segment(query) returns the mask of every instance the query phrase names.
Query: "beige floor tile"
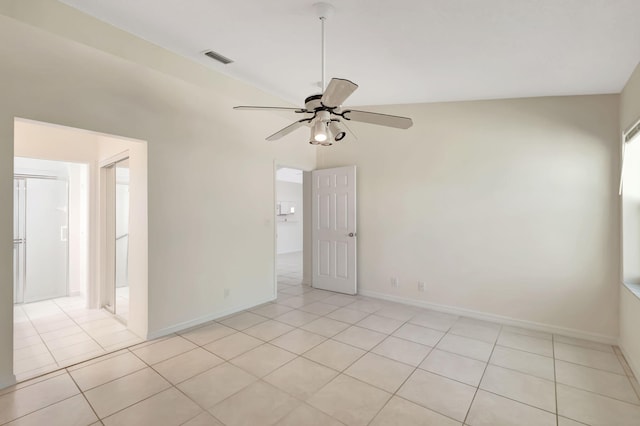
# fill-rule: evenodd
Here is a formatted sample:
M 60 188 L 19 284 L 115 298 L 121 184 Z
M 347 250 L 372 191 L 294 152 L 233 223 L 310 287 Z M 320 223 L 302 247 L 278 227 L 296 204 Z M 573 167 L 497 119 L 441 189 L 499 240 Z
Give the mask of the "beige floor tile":
M 449 333 L 465 337 L 472 338 L 490 343 L 495 343 L 500 333 L 501 327 L 500 325 L 478 321 L 472 320 L 466 318 L 462 318 L 453 325 L 449 331 Z
M 311 349 L 327 339 L 323 336 L 300 329 L 296 329 L 277 338 L 271 341 L 272 344 L 281 348 L 299 355 Z
M 25 359 L 44 354 L 50 353 L 49 348 L 43 343 L 41 342 L 34 345 L 28 346 L 21 349 L 14 350 L 13 355 L 14 353 L 14 360 L 20 360 Z
M 324 317 L 318 319 L 302 326 L 301 328 L 308 331 L 321 335 L 325 337 L 332 337 L 349 327 L 349 324 L 344 322 L 339 321 Z
M 275 425 L 280 426 L 343 426 L 343 423 L 340 422 L 317 409 L 306 404 L 301 404 L 294 410 Z
M 269 318 L 274 318 L 290 311 L 294 309 L 284 305 L 271 303 L 251 310 L 251 312 L 255 313 L 262 316 Z
M 2 389 L 0 389 L 0 396 L 10 393 L 15 391 L 44 381 L 61 375 L 65 375 L 68 373 L 63 369 L 54 371 L 40 376 L 19 382 L 15 384 Z
M 328 414 L 342 422 L 348 425 L 353 426 L 367 425 L 385 404 L 392 395 L 381 390 L 344 375 L 340 375 L 309 399 L 309 404 Z
M 264 344 L 231 360 L 230 362 L 257 377 L 262 377 L 292 360 L 297 357 L 295 354 L 269 344 Z
M 355 302 L 358 300 L 355 296 L 335 294 L 322 300 L 326 303 L 341 307 L 343 307 Z
M 267 320 L 267 318 L 250 312 L 243 312 L 238 314 L 219 322 L 224 325 L 231 328 L 241 331 L 248 328 L 263 322 Z
M 461 426 L 461 423 L 418 405 L 403 399 L 394 396 L 385 406 L 370 424 L 372 426 Z
M 16 363 L 14 363 L 14 373 L 17 382 L 19 382 L 33 378 L 39 376 L 39 375 L 49 373 L 61 367 L 56 363 L 49 364 L 33 369 L 28 369 L 31 367 L 23 366 L 27 370 L 23 369 L 19 369 Z
M 260 340 L 242 333 L 236 333 L 215 341 L 205 346 L 203 348 L 226 360 L 231 359 L 262 344 L 264 343 Z
M 637 425 L 640 418 L 640 406 L 620 401 L 589 392 L 578 389 L 561 384 L 557 384 L 558 400 L 558 414 L 565 417 L 593 426 L 630 426 Z
M 294 329 L 294 327 L 277 321 L 269 320 L 268 321 L 258 324 L 245 330 L 244 329 L 244 333 L 250 335 L 266 342 L 278 337 Z
M 466 422 L 469 426 L 552 426 L 556 425 L 556 415 L 539 409 L 494 394 L 479 390 L 474 400 L 468 415 Z
M 436 345 L 444 335 L 444 333 L 439 331 L 409 323 L 407 323 L 394 332 L 393 336 L 401 338 L 432 347 Z
M 519 327 L 513 326 L 504 325 L 502 328 L 502 332 L 508 333 L 512 333 L 530 336 L 548 340 L 552 340 L 552 334 L 550 333 Z
M 23 373 L 25 372 L 43 368 L 53 364 L 57 366 L 56 361 L 50 353 L 46 352 L 35 356 L 26 358 L 18 359 L 14 359 L 14 374 Z
M 188 396 L 201 406 L 205 408 L 210 408 L 224 399 L 246 387 L 257 380 L 256 377 L 228 363 L 225 363 L 181 383 L 177 387 Z
M 28 415 L 20 418 L 8 424 L 10 426 L 42 426 L 40 425 L 55 426 L 86 425 L 96 422 L 98 419 L 85 399 L 82 395 L 77 395 L 39 410 Z
M 295 327 L 299 327 L 303 325 L 313 321 L 319 318 L 319 316 L 314 314 L 298 310 L 293 310 L 273 319 Z
M 301 307 L 300 306 L 299 310 L 303 311 L 322 316 L 330 313 L 340 308 L 337 306 L 320 302 L 315 302 Z
M 554 371 L 554 363 L 552 358 L 501 346 L 496 346 L 493 352 L 490 360 L 490 364 L 519 371 L 528 374 L 548 380 L 555 380 Z
M 614 353 L 613 346 L 601 343 L 586 340 L 567 336 L 558 335 L 554 335 L 554 342 L 563 343 L 586 348 L 605 352 Z
M 441 376 L 418 369 L 411 376 L 400 389 L 397 393 L 397 395 L 444 415 L 459 421 L 463 422 L 476 391 L 476 388 Z
M 370 350 L 386 338 L 386 335 L 378 332 L 355 326 L 352 326 L 333 337 L 333 339 L 365 350 Z
M 142 341 L 142 339 L 135 334 L 128 330 L 123 330 L 117 332 L 104 334 L 94 337 L 97 342 L 106 349 L 106 348 L 134 341 Z
M 589 367 L 596 368 L 623 375 L 625 374 L 623 369 L 617 357 L 614 353 L 609 353 L 562 343 L 554 343 L 555 354 L 555 358 L 561 360 Z
M 382 389 L 393 394 L 399 388 L 414 370 L 414 368 L 408 365 L 371 353 L 367 353 L 343 372 L 345 374 Z
M 529 375 L 513 370 L 505 369 L 497 366 L 489 365 L 483 377 L 479 388 L 506 397 L 551 412 L 556 412 L 556 408 L 555 387 L 554 382 Z
M 432 349 L 431 347 L 423 345 L 406 340 L 391 336 L 389 336 L 382 342 L 372 349 L 371 352 L 390 358 L 397 361 L 417 367 L 426 357 Z
M 146 368 L 146 364 L 134 355 L 128 352 L 120 355 L 97 362 L 69 372 L 81 390 L 85 391 L 122 377 L 139 370 Z
M 16 390 L 5 394 L 0 397 L 0 425 L 33 412 L 78 394 L 80 392 L 68 374 L 63 374 Z
M 95 355 L 97 353 L 104 352 L 103 348 L 97 343 L 93 340 L 86 341 L 68 346 L 55 349 L 52 349 L 51 352 L 54 357 L 57 361 L 61 361 L 66 360 L 72 358 L 76 358 L 91 354 L 91 355 Z
M 264 378 L 265 381 L 292 395 L 297 398 L 303 400 L 307 399 L 334 378 L 339 373 L 326 367 L 303 358 L 298 358 L 271 373 Z
M 208 412 L 204 412 L 190 420 L 181 426 L 225 426 L 217 420 L 210 414 Z
M 559 416 L 558 419 L 558 426 L 583 426 L 586 424 L 569 419 Z
M 106 426 L 150 425 L 164 425 L 168 426 L 179 425 L 192 418 L 202 411 L 200 407 L 175 388 L 170 388 L 102 420 Z
M 628 377 L 605 371 L 582 366 L 575 364 L 562 361 L 556 359 L 556 378 L 557 382 L 617 399 L 635 404 L 640 404 L 640 402 L 632 387 Z
M 429 328 L 445 332 L 447 332 L 459 318 L 458 316 L 442 313 L 430 311 L 422 311 L 409 320 L 410 323 Z
M 286 298 L 278 297 L 277 303 L 296 309 L 303 306 L 308 303 L 304 298 L 299 295 Z M 285 294 L 290 289 L 284 289 L 280 291 Z M 290 291 L 295 291 L 297 292 L 302 290 L 293 289 Z
M 204 372 L 224 362 L 224 360 L 213 354 L 201 348 L 197 348 L 156 364 L 152 367 L 171 383 L 176 384 L 188 379 L 196 375 Z
M 157 373 L 150 368 L 146 368 L 102 385 L 85 392 L 85 396 L 99 417 L 103 418 L 147 398 L 168 388 L 171 385 Z
M 199 327 L 180 334 L 183 337 L 198 345 L 202 346 L 227 336 L 235 333 L 237 331 L 218 323 L 214 323 Z
M 473 386 L 477 387 L 480 382 L 487 363 L 459 355 L 434 349 L 420 365 L 420 368 Z
M 72 345 L 89 341 L 89 342 L 93 342 L 93 338 L 84 332 L 80 332 L 74 334 L 47 341 L 47 347 L 52 350 L 66 347 Z
M 410 321 L 413 317 L 419 313 L 416 309 L 405 305 L 393 304 L 384 307 L 375 313 L 377 315 L 397 320 L 404 321 Z
M 272 425 L 288 414 L 301 403 L 294 398 L 268 384 L 263 382 L 256 382 L 229 398 L 223 401 L 211 409 L 210 412 L 228 426 L 237 426 Z
M 384 304 L 378 301 L 374 300 L 359 300 L 349 305 L 349 308 L 352 309 L 358 310 L 369 313 L 374 313 L 384 307 Z
M 304 354 L 304 357 L 329 367 L 335 370 L 342 371 L 367 352 L 363 350 L 334 340 L 327 340 Z
M 14 352 L 19 349 L 43 343 L 41 336 L 37 334 L 20 338 L 19 336 L 17 339 L 14 333 Z
M 63 337 L 69 336 L 75 334 L 82 333 L 86 332 L 79 326 L 74 324 L 72 326 L 57 330 L 45 333 L 41 333 L 40 335 L 43 341 L 46 342 L 54 341 Z
M 385 334 L 390 334 L 397 330 L 403 323 L 403 321 L 383 317 L 376 315 L 370 315 L 365 318 L 357 323 L 357 326 L 365 328 Z
M 170 338 L 135 350 L 132 352 L 149 365 L 155 364 L 180 354 L 196 348 L 196 345 L 188 340 L 180 336 L 174 336 Z
M 370 314 L 362 311 L 350 309 L 346 307 L 344 307 L 334 311 L 327 315 L 327 319 L 328 318 L 343 322 L 350 324 L 353 324 L 363 319 Z
M 552 342 L 547 340 L 525 335 L 506 332 L 502 332 L 497 341 L 497 345 L 512 348 L 549 357 L 553 357 L 553 346 Z
M 460 336 L 450 334 L 446 334 L 440 341 L 436 347 L 441 350 L 447 351 L 485 362 L 489 360 L 494 345 L 485 342 Z

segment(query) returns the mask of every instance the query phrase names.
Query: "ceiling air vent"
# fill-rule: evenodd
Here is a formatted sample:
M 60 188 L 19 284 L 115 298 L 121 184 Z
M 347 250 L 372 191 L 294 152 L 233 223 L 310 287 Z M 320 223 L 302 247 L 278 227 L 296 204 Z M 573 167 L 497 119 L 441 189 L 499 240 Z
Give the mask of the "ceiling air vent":
M 640 134 L 640 120 L 639 120 L 624 133 L 624 142 L 630 142 L 639 132 Z
M 211 50 L 208 51 L 205 51 L 204 54 L 205 55 L 223 64 L 229 64 L 233 62 L 234 61 L 218 53 Z

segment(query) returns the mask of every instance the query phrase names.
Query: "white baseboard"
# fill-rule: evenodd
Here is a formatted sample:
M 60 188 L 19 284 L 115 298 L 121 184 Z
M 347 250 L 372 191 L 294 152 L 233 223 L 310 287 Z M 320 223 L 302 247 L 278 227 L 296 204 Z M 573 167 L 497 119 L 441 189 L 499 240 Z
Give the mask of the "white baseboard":
M 636 380 L 640 381 L 640 364 L 638 363 L 640 360 L 632 358 L 629 353 L 622 344 L 620 344 L 618 345 L 624 357 L 632 371 L 636 379 Z
M 147 340 L 152 340 L 190 328 L 224 317 L 262 304 L 270 302 L 276 299 L 275 295 L 266 299 L 233 307 L 191 320 L 180 323 L 151 332 L 147 333 Z
M 617 345 L 618 341 L 617 337 L 583 331 L 570 328 L 561 327 L 532 321 L 522 320 L 504 316 L 456 307 L 431 303 L 425 301 L 412 299 L 371 291 L 358 289 L 358 294 L 365 296 L 425 308 L 440 312 L 469 317 L 476 319 L 500 323 L 506 325 L 515 326 L 554 334 L 558 334 L 592 341 L 612 345 Z
M 0 390 L 4 389 L 17 383 L 16 378 L 14 374 L 10 374 L 10 375 L 0 378 Z

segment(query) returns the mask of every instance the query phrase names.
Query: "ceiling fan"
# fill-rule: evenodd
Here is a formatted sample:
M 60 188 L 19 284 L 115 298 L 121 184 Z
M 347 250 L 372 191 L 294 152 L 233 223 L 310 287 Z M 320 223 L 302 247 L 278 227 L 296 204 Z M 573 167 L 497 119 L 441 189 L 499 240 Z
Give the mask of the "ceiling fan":
M 332 78 L 327 87 L 325 83 L 325 21 L 333 13 L 334 7 L 327 3 L 316 3 L 314 6 L 321 22 L 322 48 L 322 77 L 321 86 L 324 93 L 312 95 L 306 98 L 304 108 L 269 107 L 259 106 L 237 106 L 233 109 L 242 110 L 288 111 L 298 114 L 303 114 L 303 117 L 290 125 L 267 137 L 266 140 L 273 141 L 281 138 L 302 127 L 306 126 L 311 128 L 310 144 L 328 146 L 345 138 L 348 132 L 354 138 L 356 137 L 346 124 L 347 121 L 361 122 L 403 129 L 408 129 L 413 123 L 410 118 L 357 110 L 342 107 L 343 102 L 357 89 L 358 85 L 346 79 Z

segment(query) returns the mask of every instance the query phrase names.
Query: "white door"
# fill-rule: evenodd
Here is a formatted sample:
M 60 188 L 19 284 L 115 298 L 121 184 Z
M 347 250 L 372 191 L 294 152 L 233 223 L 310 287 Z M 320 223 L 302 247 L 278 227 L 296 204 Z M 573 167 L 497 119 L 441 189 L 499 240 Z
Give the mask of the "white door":
M 312 171 L 312 245 L 313 267 L 312 286 L 315 288 L 349 294 L 357 294 L 356 257 L 356 166 L 352 166 Z

